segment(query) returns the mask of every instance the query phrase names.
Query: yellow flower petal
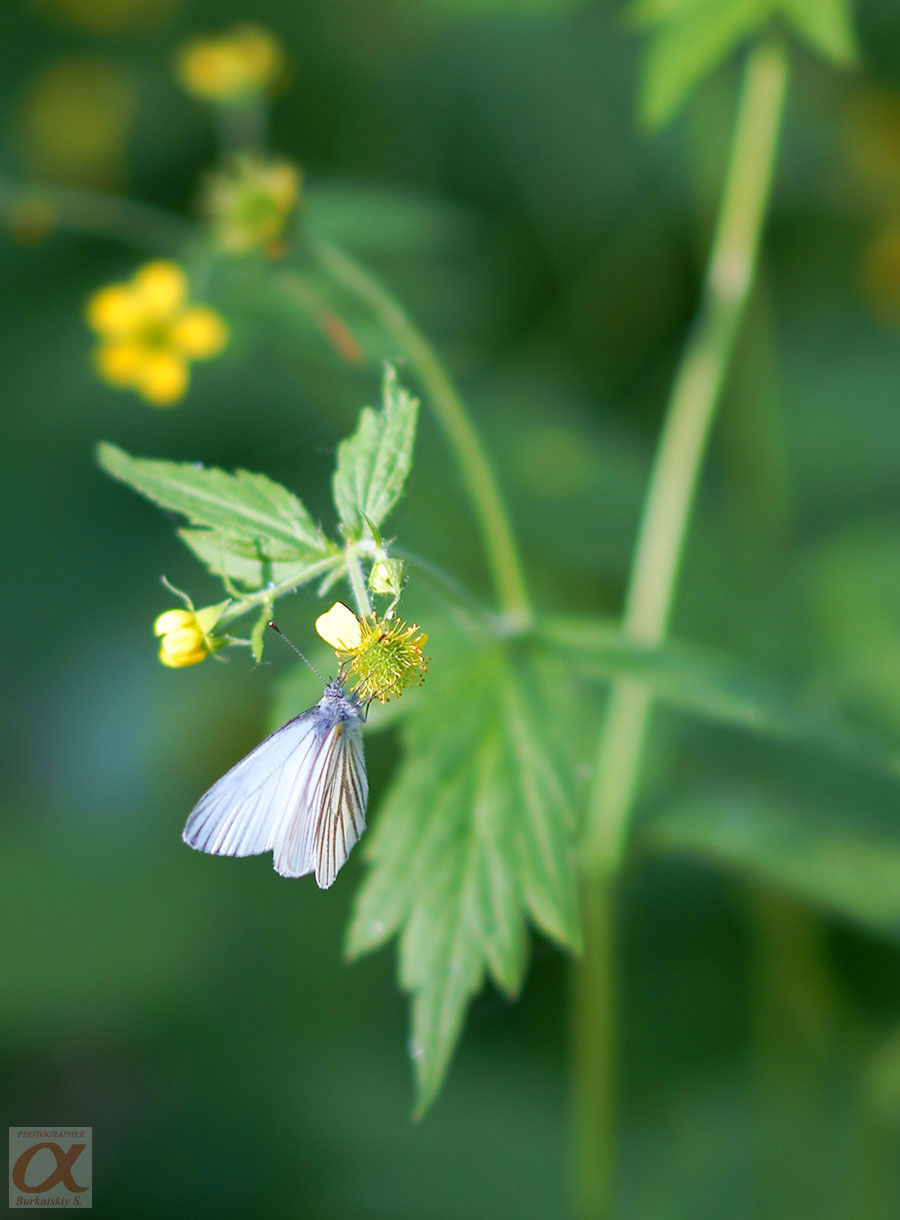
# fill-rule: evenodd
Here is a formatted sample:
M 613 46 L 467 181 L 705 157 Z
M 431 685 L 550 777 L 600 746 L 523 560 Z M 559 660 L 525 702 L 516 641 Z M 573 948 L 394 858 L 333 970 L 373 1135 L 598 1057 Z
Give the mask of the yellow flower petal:
M 121 336 L 133 331 L 140 321 L 143 312 L 141 302 L 130 285 L 113 284 L 100 289 L 89 298 L 85 311 L 87 322 L 96 331 L 107 336 Z
M 94 352 L 94 363 L 102 378 L 118 388 L 135 386 L 146 360 L 146 349 L 137 343 L 126 341 L 114 342 L 101 344 Z
M 171 654 L 161 647 L 158 655 L 162 664 L 172 668 L 187 667 L 201 662 L 209 653 L 205 646 L 198 647 Z
M 358 647 L 362 637 L 360 624 L 355 614 L 344 604 L 336 602 L 328 611 L 317 618 L 315 625 L 317 633 L 332 647 L 339 650 L 351 650 Z
M 188 609 L 171 609 L 159 615 L 154 623 L 153 630 L 155 635 L 162 636 L 174 631 L 195 625 L 195 613 Z
M 198 96 L 212 100 L 226 99 L 240 93 L 245 86 L 245 71 L 240 52 L 232 45 L 207 42 L 197 42 L 184 47 L 177 59 L 176 72 L 181 84 L 189 91 Z
M 143 315 L 153 318 L 164 318 L 174 313 L 183 303 L 187 294 L 187 277 L 178 265 L 165 261 L 156 261 L 144 265 L 138 270 L 133 279 L 133 290 L 137 297 Z
M 184 626 L 168 632 L 163 636 L 160 646 L 160 659 L 167 664 L 191 664 L 196 662 L 184 658 L 192 658 L 198 652 L 203 656 L 209 652 L 203 633 L 195 626 Z
M 228 328 L 222 318 L 213 310 L 204 306 L 194 306 L 184 311 L 171 328 L 170 335 L 173 346 L 178 349 L 185 355 L 195 359 L 208 359 L 221 352 L 228 342 Z
M 137 387 L 146 400 L 157 406 L 171 406 L 184 395 L 188 384 L 188 368 L 186 362 L 177 354 L 163 351 L 153 353 L 147 352 L 135 378 Z
M 248 84 L 260 86 L 270 83 L 283 67 L 284 55 L 280 45 L 268 31 L 261 27 L 247 24 L 236 27 L 234 32 L 238 49 L 242 59 Z

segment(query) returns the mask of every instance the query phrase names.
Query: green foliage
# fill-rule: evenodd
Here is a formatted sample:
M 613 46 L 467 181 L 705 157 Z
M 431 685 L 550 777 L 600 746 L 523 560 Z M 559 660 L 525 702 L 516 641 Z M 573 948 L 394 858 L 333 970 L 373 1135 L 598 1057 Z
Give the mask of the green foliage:
M 440 12 L 461 17 L 498 16 L 505 14 L 517 16 L 552 14 L 574 8 L 586 6 L 588 0 L 424 0 L 428 6 Z M 417 7 L 421 7 L 421 0 L 417 0 Z
M 234 474 L 196 464 L 133 458 L 115 446 L 104 442 L 97 449 L 98 462 L 108 473 L 166 509 L 183 514 L 197 529 L 181 529 L 181 538 L 214 575 L 257 589 L 268 582 L 298 584 L 322 574 L 334 562 L 335 548 L 317 527 L 299 499 L 284 487 L 262 475 L 239 470 Z
M 241 470 L 231 473 L 197 464 L 133 458 L 109 442 L 98 446 L 97 459 L 104 470 L 162 507 L 185 516 L 193 528 L 180 528 L 179 536 L 211 573 L 221 579 L 234 600 L 225 617 L 229 620 L 258 605 L 262 608 L 249 640 L 256 661 L 262 657 L 265 626 L 277 596 L 319 578 L 323 594 L 341 575 L 347 575 L 355 589 L 356 565 L 362 561 L 374 562 L 378 569 L 370 585 L 374 592 L 389 592 L 395 604 L 399 597 L 403 565 L 389 557 L 376 529 L 398 502 L 410 469 L 419 402 L 399 386 L 393 366 L 385 365 L 382 408 L 363 408 L 356 432 L 339 446 L 333 485 L 337 511 L 349 534 L 358 542 L 365 523 L 380 545 L 352 555 L 325 535 L 296 495 L 264 475 Z M 383 573 L 395 574 L 388 590 Z
M 333 480 L 334 499 L 340 519 L 352 537 L 360 537 L 367 522 L 370 527 L 379 527 L 398 501 L 410 469 L 419 403 L 400 386 L 392 365 L 386 365 L 383 379 L 382 406 L 378 411 L 364 407 L 355 433 L 338 447 L 337 466 Z
M 802 41 L 838 66 L 849 66 L 856 62 L 858 55 L 858 48 L 851 17 L 850 0 L 781 0 L 780 11 Z
M 581 673 L 600 679 L 635 678 L 650 688 L 655 697 L 675 708 L 720 723 L 732 724 L 754 733 L 816 745 L 885 773 L 900 775 L 900 759 L 894 749 L 861 732 L 830 706 L 825 708 L 811 697 L 805 699 L 747 664 L 699 647 L 671 641 L 653 648 L 626 639 L 617 623 L 554 616 L 541 623 L 540 638 L 548 645 L 573 657 Z
M 727 791 L 704 793 L 650 810 L 642 821 L 638 842 L 655 851 L 693 856 L 791 893 L 806 901 L 896 937 L 900 935 L 900 832 L 896 819 L 872 817 L 864 801 L 851 808 L 837 809 L 823 803 L 757 791 Z
M 364 851 L 372 867 L 358 895 L 347 942 L 352 958 L 373 949 L 396 934 L 400 939 L 400 982 L 413 996 L 411 1043 L 418 1089 L 417 1113 L 422 1114 L 436 1096 L 461 1029 L 466 1006 L 488 975 L 508 996 L 518 993 L 526 964 L 526 918 L 563 946 L 577 947 L 580 940 L 574 860 L 574 820 L 572 797 L 542 726 L 548 717 L 562 716 L 560 684 L 549 687 L 550 703 L 537 700 L 540 678 L 527 658 L 515 664 L 503 649 L 484 649 L 434 690 L 404 729 L 406 755 L 384 799 Z
M 765 20 L 769 0 L 731 0 L 724 4 L 719 0 L 685 0 L 673 11 L 647 19 L 660 23 L 661 28 L 652 35 L 646 50 L 640 94 L 639 109 L 641 120 L 651 127 L 659 127 L 671 118 L 696 85 L 723 60 L 750 34 L 761 27 Z M 641 21 L 644 15 L 639 7 L 635 16 Z
M 783 20 L 802 41 L 840 67 L 854 62 L 856 51 L 848 0 L 637 0 L 629 12 L 635 25 L 649 30 L 639 96 L 639 110 L 642 121 L 656 129 L 671 119 L 698 84 L 751 36 Z

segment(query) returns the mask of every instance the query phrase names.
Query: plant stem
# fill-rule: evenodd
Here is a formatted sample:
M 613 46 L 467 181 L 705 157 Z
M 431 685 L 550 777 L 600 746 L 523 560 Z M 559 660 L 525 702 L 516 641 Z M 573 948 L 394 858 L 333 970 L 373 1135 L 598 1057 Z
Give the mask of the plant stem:
M 689 518 L 709 434 L 753 280 L 761 231 L 768 201 L 787 82 L 787 55 L 775 39 L 759 43 L 748 60 L 720 210 L 699 311 L 675 378 L 643 510 L 623 616 L 623 632 L 641 644 L 657 644 L 663 639 L 670 615 Z M 648 688 L 629 679 L 613 685 L 599 747 L 595 784 L 591 799 L 585 855 L 589 869 L 615 872 L 622 858 L 638 778 L 651 703 Z
M 217 625 L 222 626 L 244 615 L 254 608 L 276 600 L 282 594 L 296 591 L 299 585 L 308 583 L 319 576 L 327 576 L 337 568 L 345 565 L 345 557 L 338 553 L 317 562 L 304 569 L 302 576 L 292 575 L 279 582 L 273 583 L 253 592 L 236 594 L 233 603 L 223 611 Z
M 69 187 L 36 185 L 16 182 L 0 176 L 0 214 L 7 216 L 18 206 L 33 204 L 45 204 L 50 208 L 50 227 L 110 238 L 155 252 L 162 248 L 177 254 L 197 232 L 193 224 L 168 211 L 121 196 Z
M 415 370 L 457 460 L 481 534 L 498 601 L 509 629 L 523 629 L 529 625 L 531 617 L 530 604 L 510 521 L 492 469 L 468 412 L 438 355 L 395 298 L 368 271 L 332 243 L 317 239 L 312 247 L 315 255 L 334 280 L 364 303 L 393 336 Z
M 623 632 L 637 643 L 654 645 L 664 638 L 669 618 L 691 509 L 708 437 L 753 279 L 774 164 L 788 76 L 787 55 L 779 41 L 765 39 L 752 50 L 746 68 L 723 193 L 699 310 L 675 377 L 645 502 L 624 609 Z M 614 981 L 615 973 L 613 933 L 616 875 L 620 868 L 637 787 L 651 703 L 648 688 L 634 679 L 614 683 L 601 733 L 583 855 L 587 875 L 584 888 L 585 951 L 574 967 L 575 1036 L 572 1049 L 574 1214 L 578 1220 L 602 1220 L 609 1215 L 613 1190 L 613 1144 L 615 1101 Z
M 572 1142 L 573 1212 L 577 1220 L 604 1220 L 609 1211 L 613 1184 L 613 1134 L 614 1048 L 616 1043 L 615 1012 L 616 1008 L 613 933 L 613 879 L 602 876 L 588 879 L 583 888 L 582 912 L 585 938 L 582 957 L 573 970 L 570 1098 L 573 1138 Z
M 345 549 L 345 557 L 348 577 L 356 604 L 359 618 L 370 618 L 373 613 L 371 602 L 369 598 L 365 580 L 354 544 L 348 542 Z

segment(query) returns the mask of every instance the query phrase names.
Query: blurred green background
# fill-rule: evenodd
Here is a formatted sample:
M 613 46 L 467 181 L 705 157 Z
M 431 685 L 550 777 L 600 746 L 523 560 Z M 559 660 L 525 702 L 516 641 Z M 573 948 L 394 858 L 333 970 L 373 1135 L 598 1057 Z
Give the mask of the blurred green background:
M 548 1220 L 567 1211 L 567 963 L 538 939 L 525 993 L 515 1007 L 488 990 L 474 1005 L 444 1093 L 423 1124 L 411 1124 L 406 1002 L 395 987 L 392 949 L 348 968 L 341 960 L 342 932 L 363 861 L 356 852 L 329 893 L 275 877 L 268 858 L 223 862 L 193 855 L 179 840 L 184 817 L 203 789 L 263 735 L 276 676 L 296 664 L 289 654 L 167 672 L 156 662 L 150 622 L 170 604 L 160 573 L 204 604 L 219 596 L 161 514 L 98 473 L 91 450 L 102 436 L 137 454 L 259 469 L 295 488 L 325 517 L 334 447 L 378 388 L 376 365 L 348 371 L 315 337 L 242 317 L 227 355 L 198 370 L 188 399 L 173 412 L 158 412 L 100 383 L 90 369 L 82 303 L 99 284 L 126 277 L 148 253 L 95 234 L 54 232 L 42 240 L 0 239 L 4 432 L 4 814 L 0 835 L 0 888 L 6 944 L 0 1046 L 8 1122 L 93 1125 L 95 1210 L 108 1216 L 301 1216 L 309 1220 Z M 616 615 L 667 388 L 694 309 L 733 113 L 739 63 L 716 73 L 670 130 L 649 138 L 634 121 L 639 45 L 617 4 L 465 0 L 258 0 L 251 14 L 283 40 L 291 71 L 271 110 L 270 148 L 304 164 L 312 217 L 383 273 L 454 368 L 501 474 L 540 605 Z M 852 708 L 859 721 L 895 738 L 900 725 L 900 15 L 895 0 L 862 0 L 856 13 L 865 66 L 844 76 L 798 49 L 762 269 L 716 431 L 686 563 L 675 629 Z M 694 861 L 644 853 L 631 866 L 621 908 L 621 1143 L 616 1215 L 633 1219 L 900 1215 L 900 956 L 889 932 L 798 907 L 792 899 Z M 0 7 L 0 164 L 4 177 L 111 191 L 187 213 L 218 150 L 211 115 L 174 83 L 169 64 L 180 41 L 252 15 L 232 0 L 9 0 Z M 665 714 L 657 718 L 648 795 L 690 794 L 723 779 L 740 791 L 762 782 L 792 801 L 800 791 L 897 819 L 896 791 L 799 753 Z M 486 576 L 433 420 L 425 414 L 409 489 L 392 525 L 403 545 L 429 555 L 486 597 Z M 368 742 L 373 818 L 397 751 L 389 731 Z M 279 610 L 284 628 L 304 647 L 319 606 L 309 590 Z

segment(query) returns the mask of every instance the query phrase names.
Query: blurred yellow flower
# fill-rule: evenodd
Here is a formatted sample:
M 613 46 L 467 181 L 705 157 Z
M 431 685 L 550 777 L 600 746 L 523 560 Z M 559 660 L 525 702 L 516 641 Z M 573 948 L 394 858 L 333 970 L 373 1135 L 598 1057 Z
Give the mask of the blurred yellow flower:
M 203 99 L 221 103 L 240 101 L 265 91 L 273 85 L 284 70 L 285 56 L 281 45 L 272 33 L 262 27 L 250 24 L 239 24 L 217 37 L 191 40 L 182 46 L 176 56 L 175 71 L 177 78 L 186 90 Z
M 363 700 L 378 699 L 382 704 L 412 685 L 423 683 L 428 664 L 421 651 L 429 638 L 415 624 L 409 625 L 398 619 L 357 618 L 350 609 L 341 603 L 336 603 L 315 621 L 316 630 L 321 637 L 334 648 L 337 658 L 346 664 L 346 676 L 355 680 L 353 690 Z
M 280 242 L 300 195 L 301 173 L 300 168 L 285 161 L 269 161 L 247 155 L 236 157 L 227 168 L 210 176 L 207 182 L 203 202 L 217 245 L 228 254 L 243 254 L 255 249 L 261 249 L 273 256 L 281 252 Z
M 187 304 L 188 281 L 180 266 L 160 260 L 140 267 L 130 282 L 102 287 L 87 302 L 85 319 L 101 340 L 94 353 L 95 366 L 102 377 L 115 387 L 135 390 L 152 405 L 168 408 L 184 396 L 189 380 L 189 361 L 212 358 L 222 351 L 228 342 L 228 328 L 221 316 L 207 306 Z
M 137 110 L 137 98 L 131 77 L 117 62 L 97 56 L 66 56 L 55 60 L 43 68 L 26 87 L 17 119 L 18 129 L 30 175 L 80 185 L 107 187 L 120 181 L 124 174 L 126 141 Z
M 190 605 L 184 609 L 171 609 L 158 616 L 154 623 L 154 634 L 161 639 L 160 643 L 159 658 L 162 664 L 171 668 L 187 667 L 199 663 L 226 641 L 214 637 L 211 632 L 228 602 L 196 611 Z

